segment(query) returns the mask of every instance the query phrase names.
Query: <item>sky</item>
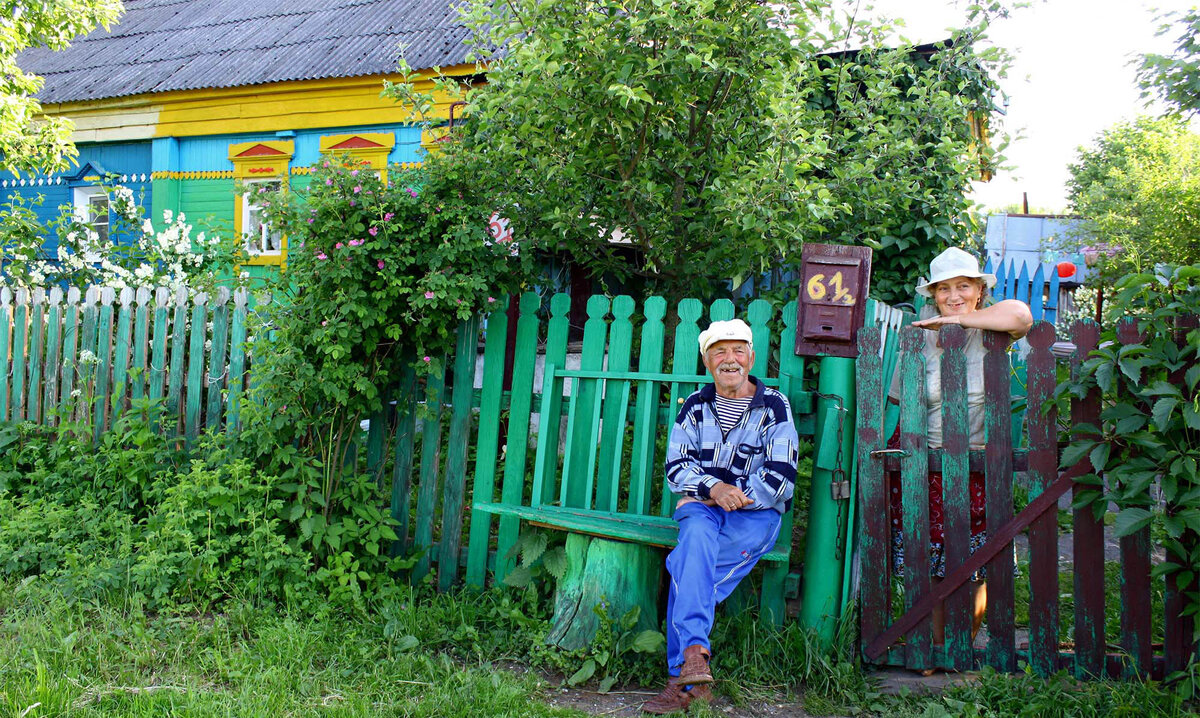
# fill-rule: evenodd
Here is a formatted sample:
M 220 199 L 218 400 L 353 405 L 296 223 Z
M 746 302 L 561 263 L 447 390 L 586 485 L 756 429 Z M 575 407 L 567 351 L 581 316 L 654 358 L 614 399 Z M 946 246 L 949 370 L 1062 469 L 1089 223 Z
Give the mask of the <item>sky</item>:
M 1170 53 L 1175 36 L 1156 37 L 1158 11 L 1189 9 L 1196 0 L 1034 0 L 1030 7 L 1015 10 L 1009 18 L 996 21 L 989 33 L 990 42 L 1010 50 L 1015 60 L 1001 86 L 1009 96 L 1003 126 L 1014 138 L 1005 153 L 1011 169 L 999 173 L 988 183 L 977 182 L 971 197 L 984 207 L 996 209 L 1021 202 L 1026 192 L 1031 210 L 1067 211 L 1065 183 L 1069 176 L 1067 165 L 1075 159 L 1078 147 L 1091 144 L 1100 132 L 1122 120 L 1158 111 L 1143 104 L 1130 60 L 1146 52 Z M 948 27 L 961 24 L 965 14 L 962 3 L 927 0 L 862 0 L 861 15 L 902 18 L 905 23 L 904 36 L 916 44 L 949 38 Z M 857 0 L 843 0 L 851 9 Z

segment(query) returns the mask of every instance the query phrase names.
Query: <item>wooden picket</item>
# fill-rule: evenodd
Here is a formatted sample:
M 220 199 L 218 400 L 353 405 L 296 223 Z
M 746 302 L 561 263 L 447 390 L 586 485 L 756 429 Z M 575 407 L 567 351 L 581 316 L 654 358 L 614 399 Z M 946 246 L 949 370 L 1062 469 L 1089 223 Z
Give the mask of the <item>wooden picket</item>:
M 905 537 L 904 614 L 893 620 L 891 521 L 879 518 L 863 520 L 858 534 L 861 560 L 860 623 L 863 653 L 869 662 L 914 668 L 972 669 L 983 663 L 1002 671 L 1017 671 L 1021 659 L 1038 675 L 1047 676 L 1065 668 L 1079 678 L 1162 677 L 1184 667 L 1197 650 L 1179 586 L 1169 578 L 1164 581 L 1164 606 L 1160 615 L 1153 613 L 1149 527 L 1120 539 L 1120 595 L 1105 596 L 1104 522 L 1085 506 L 1073 514 L 1074 645 L 1060 646 L 1060 569 L 1057 501 L 1067 491 L 1095 488 L 1075 481 L 1091 471 L 1088 457 L 1060 472 L 1057 419 L 1053 399 L 1056 379 L 1053 325 L 1039 320 L 1029 335 L 1029 406 L 1039 408 L 1029 413 L 1029 451 L 1014 451 L 1010 433 L 1008 336 L 1000 333 L 984 332 L 985 427 L 988 439 L 982 450 L 968 449 L 963 329 L 952 325 L 941 329 L 944 427 L 943 447 L 927 449 L 922 329 L 901 329 L 899 449 L 886 449 L 884 403 L 890 378 L 878 356 L 883 336 L 879 326 L 867 326 L 859 334 L 858 422 L 859 508 L 864 517 L 886 517 L 890 514 L 885 470 L 899 470 L 902 498 L 901 526 Z M 929 469 L 942 470 L 946 574 L 942 581 L 930 584 L 928 553 Z M 1019 644 L 1014 618 L 1013 538 L 1029 529 L 1029 619 L 1027 643 Z M 977 465 L 985 472 L 988 539 L 973 555 L 969 552 L 967 476 Z M 987 566 L 987 643 L 978 649 L 973 645 L 965 589 L 972 572 Z M 1086 319 L 1071 327 L 1076 349 L 1071 363 L 1074 372 L 1097 345 L 1100 331 Z M 1071 424 L 1099 426 L 1098 392 L 1071 400 Z M 1027 470 L 1031 503 L 1014 517 L 1012 492 L 1014 471 Z M 938 604 L 945 604 L 946 634 L 944 647 L 931 646 L 930 611 Z M 1120 602 L 1120 636 L 1105 635 L 1105 600 Z M 1123 345 L 1142 341 L 1134 322 L 1127 321 L 1118 326 L 1117 339 Z M 1158 650 L 1151 641 L 1155 621 L 1161 621 L 1164 645 Z M 1129 505 L 1151 506 L 1149 491 Z

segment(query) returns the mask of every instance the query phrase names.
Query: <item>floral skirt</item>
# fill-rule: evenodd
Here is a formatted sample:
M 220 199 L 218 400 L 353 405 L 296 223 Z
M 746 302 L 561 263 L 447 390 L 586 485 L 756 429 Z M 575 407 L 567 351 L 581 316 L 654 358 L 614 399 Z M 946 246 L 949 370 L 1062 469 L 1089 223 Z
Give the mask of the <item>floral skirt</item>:
M 938 471 L 929 471 L 929 511 L 930 525 L 929 561 L 931 577 L 945 578 L 943 483 L 942 473 Z M 970 505 L 970 541 L 969 550 L 971 555 L 986 542 L 985 490 L 984 475 L 979 472 L 970 472 L 968 481 Z M 888 476 L 894 573 L 902 576 L 904 564 L 904 539 L 902 529 L 902 496 L 899 473 L 890 472 Z M 972 580 L 983 580 L 986 576 L 986 569 L 982 568 L 972 576 Z

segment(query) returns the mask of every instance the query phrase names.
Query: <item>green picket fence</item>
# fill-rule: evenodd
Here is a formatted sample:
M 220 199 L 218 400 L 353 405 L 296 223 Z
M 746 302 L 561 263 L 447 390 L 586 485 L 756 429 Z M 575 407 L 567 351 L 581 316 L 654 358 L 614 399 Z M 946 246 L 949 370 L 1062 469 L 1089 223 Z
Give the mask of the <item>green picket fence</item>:
M 84 293 L 55 287 L 48 290 L 0 290 L 0 355 L 7 369 L 0 377 L 0 420 L 23 421 L 55 425 L 63 421 L 90 422 L 97 437 L 138 400 L 161 400 L 166 410 L 164 421 L 168 429 L 173 421 L 179 434 L 193 441 L 202 430 L 236 429 L 247 373 L 247 319 L 252 300 L 244 290 L 232 294 L 223 288 L 213 297 L 200 294 L 191 299 L 183 289 L 173 294 L 168 288 L 90 288 Z
M 585 367 L 600 367 L 613 360 L 615 346 L 622 366 L 694 376 L 700 372 L 695 338 L 709 320 L 732 318 L 735 306 L 726 299 L 708 305 L 686 298 L 675 308 L 678 324 L 670 323 L 665 300 L 591 297 L 583 344 L 569 344 L 570 297 L 561 293 L 547 299 L 530 292 L 520 297 L 511 334 L 508 301 L 500 301 L 489 317 L 464 322 L 458 329 L 456 351 L 441 362 L 446 374 L 421 380 L 409 371 L 398 387 L 386 387 L 384 408 L 372 417 L 358 447 L 366 470 L 391 489 L 391 513 L 399 524 L 395 554 L 422 553 L 411 577 L 416 581 L 435 569 L 440 589 L 463 580 L 477 587 L 512 566 L 506 555 L 518 536 L 518 521 L 492 517 L 469 509 L 475 500 L 510 500 L 530 490 L 537 439 L 534 435 L 542 365 L 569 366 L 568 353 Z M 68 290 L 0 291 L 0 421 L 30 421 L 51 426 L 63 421 L 90 422 L 97 437 L 139 399 L 161 400 L 165 411 L 163 429 L 192 441 L 203 431 L 237 431 L 239 410 L 254 379 L 251 352 L 270 351 L 270 342 L 250 336 L 248 319 L 257 302 L 244 291 L 191 298 L 162 288 Z M 779 307 L 758 299 L 743 314 L 755 333 L 759 376 L 802 376 L 802 365 L 789 348 L 794 340 L 795 304 Z M 814 431 L 810 407 L 794 407 L 803 434 Z M 664 397 L 657 421 L 670 423 L 678 396 Z M 651 347 L 642 340 L 651 334 L 661 337 Z M 672 346 L 688 347 L 676 356 Z

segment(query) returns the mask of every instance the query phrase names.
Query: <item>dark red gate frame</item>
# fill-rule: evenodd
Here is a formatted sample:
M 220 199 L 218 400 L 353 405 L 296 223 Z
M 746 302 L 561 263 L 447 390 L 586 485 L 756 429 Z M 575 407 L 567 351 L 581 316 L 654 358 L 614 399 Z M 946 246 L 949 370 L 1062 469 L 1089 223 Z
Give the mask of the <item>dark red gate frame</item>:
M 908 390 L 901 403 L 910 407 L 902 420 L 903 466 L 907 467 L 904 504 L 917 507 L 904 523 L 917 546 L 927 541 L 927 482 L 920 480 L 930 466 L 944 470 L 948 576 L 937 586 L 931 586 L 924 552 L 908 551 L 910 570 L 905 573 L 907 611 L 890 627 L 890 525 L 884 471 L 898 452 L 883 451 L 883 391 L 888 379 L 881 376 L 878 327 L 865 328 L 859 335 L 858 442 L 862 566 L 860 587 L 862 648 L 867 660 L 918 667 L 973 668 L 976 656 L 969 640 L 967 593 L 957 591 L 979 567 L 989 566 L 988 646 L 981 659 L 998 670 L 1016 671 L 1016 657 L 1011 542 L 1018 532 L 1030 527 L 1031 583 L 1029 663 L 1040 676 L 1070 667 L 1078 677 L 1151 675 L 1159 678 L 1185 666 L 1193 651 L 1191 618 L 1181 616 L 1183 591 L 1169 578 L 1165 585 L 1163 653 L 1155 656 L 1151 642 L 1149 528 L 1121 541 L 1121 654 L 1106 652 L 1103 522 L 1087 506 L 1074 512 L 1074 574 L 1075 618 L 1074 651 L 1059 652 L 1057 518 L 1053 508 L 1078 477 L 1090 471 L 1086 457 L 1059 475 L 1056 416 L 1039 410 L 1055 390 L 1052 325 L 1040 323 L 1029 336 L 1028 393 L 1029 453 L 1011 450 L 1008 341 L 1003 334 L 985 332 L 985 390 L 988 406 L 1007 410 L 985 412 L 989 441 L 984 452 L 966 452 L 965 410 L 947 410 L 945 452 L 925 450 L 923 386 Z M 992 528 L 988 541 L 971 556 L 965 556 L 967 521 L 966 469 L 977 470 L 980 458 L 987 475 L 987 511 Z M 965 404 L 963 332 L 955 326 L 943 332 L 946 404 Z M 1037 498 L 1013 518 L 1011 488 L 1014 462 L 1024 468 L 1026 457 Z M 930 645 L 929 618 L 933 606 L 947 603 L 947 633 L 945 654 L 936 654 Z M 1099 397 L 1095 392 L 1072 401 L 1071 424 L 1099 424 Z M 1075 366 L 1098 344 L 1098 328 L 1089 321 L 1074 325 Z M 921 330 L 901 330 L 906 352 L 916 352 Z M 1134 325 L 1120 327 L 1120 343 L 1141 341 Z M 924 375 L 919 358 L 908 360 L 912 379 Z M 908 636 L 901 652 L 892 647 L 901 636 Z

